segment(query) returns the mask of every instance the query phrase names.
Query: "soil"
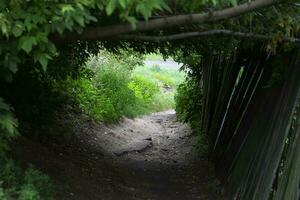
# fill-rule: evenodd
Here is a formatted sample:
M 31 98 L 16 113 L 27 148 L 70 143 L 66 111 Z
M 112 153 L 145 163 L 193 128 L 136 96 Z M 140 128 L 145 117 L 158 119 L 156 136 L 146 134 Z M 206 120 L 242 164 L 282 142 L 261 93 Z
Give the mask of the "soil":
M 171 110 L 133 119 L 124 119 L 116 124 L 105 124 L 79 120 L 71 126 L 75 134 L 73 139 L 66 142 L 48 142 L 44 144 L 22 137 L 15 146 L 18 159 L 32 163 L 52 178 L 56 187 L 54 199 L 63 200 L 103 200 L 199 200 L 221 199 L 218 195 L 218 184 L 214 177 L 212 167 L 204 155 L 197 152 L 193 147 L 195 141 L 190 129 L 185 125 L 176 121 L 175 111 Z

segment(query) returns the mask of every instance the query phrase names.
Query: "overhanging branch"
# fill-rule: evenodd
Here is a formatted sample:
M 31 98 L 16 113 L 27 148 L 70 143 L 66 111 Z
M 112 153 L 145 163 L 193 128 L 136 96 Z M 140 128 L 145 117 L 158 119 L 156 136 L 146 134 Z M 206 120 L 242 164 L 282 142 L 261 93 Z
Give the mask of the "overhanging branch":
M 277 0 L 256 0 L 249 3 L 245 3 L 238 6 L 225 9 L 218 11 L 204 13 L 194 14 L 180 15 L 150 20 L 147 22 L 137 22 L 136 29 L 133 29 L 131 25 L 127 23 L 125 24 L 120 24 L 104 27 L 91 27 L 84 30 L 81 34 L 73 33 L 66 33 L 62 36 L 58 35 L 52 35 L 51 39 L 54 43 L 59 44 L 71 43 L 80 40 L 97 40 L 105 38 L 113 37 L 134 32 L 141 32 L 145 31 L 158 30 L 173 27 L 177 27 L 189 25 L 194 24 L 200 24 L 210 22 L 214 22 L 230 18 L 237 17 L 241 15 L 246 14 L 250 12 L 258 10 L 274 5 L 280 1 Z
M 216 30 L 212 30 L 200 32 L 191 32 L 176 34 L 164 36 L 157 36 L 137 35 L 122 35 L 115 38 L 114 39 L 132 40 L 137 41 L 142 41 L 157 42 L 171 41 L 185 39 L 197 37 L 208 36 L 218 35 L 225 36 L 230 36 L 239 38 L 243 38 L 259 40 L 270 40 L 274 37 L 261 34 L 250 33 L 236 32 L 229 30 L 222 30 L 218 29 Z M 300 43 L 300 39 L 296 38 L 282 37 L 282 41 L 289 42 L 293 42 Z

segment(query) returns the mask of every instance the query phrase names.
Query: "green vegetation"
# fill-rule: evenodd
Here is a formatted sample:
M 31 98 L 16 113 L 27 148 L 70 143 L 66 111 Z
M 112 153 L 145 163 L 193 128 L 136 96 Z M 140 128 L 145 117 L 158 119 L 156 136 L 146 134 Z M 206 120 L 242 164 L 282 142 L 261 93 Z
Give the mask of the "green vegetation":
M 177 115 L 177 119 L 182 122 L 188 123 L 192 130 L 195 135 L 197 135 L 197 140 L 196 147 L 200 152 L 204 153 L 208 153 L 208 142 L 206 136 L 202 130 L 202 120 L 203 98 L 203 88 L 201 87 L 201 83 L 198 79 L 202 76 L 197 67 L 198 63 L 199 65 L 200 58 L 194 55 L 186 58 L 186 61 L 189 65 L 190 73 L 185 72 L 187 75 L 184 82 L 179 85 L 175 97 L 176 106 L 175 108 Z
M 175 110 L 176 110 L 178 120 L 189 124 L 194 134 L 198 135 L 198 142 L 196 146 L 201 152 L 206 153 L 207 153 L 208 147 L 208 146 L 207 142 L 205 138 L 205 134 L 202 133 L 201 128 L 201 119 L 202 115 L 200 111 L 202 110 L 202 97 L 201 99 L 202 93 L 201 88 L 197 80 L 193 79 L 188 79 L 187 77 L 187 79 L 184 83 L 180 84 L 177 91 L 175 96 L 176 106 Z
M 132 58 L 131 62 L 125 62 L 126 57 L 125 55 L 116 57 L 114 55 L 107 52 L 103 52 L 96 57 L 94 57 L 86 64 L 86 68 L 91 72 L 91 75 L 87 77 L 73 78 L 69 77 L 65 82 L 58 83 L 65 87 L 69 97 L 74 99 L 75 103 L 87 114 L 96 120 L 107 121 L 115 121 L 124 116 L 130 117 L 135 115 L 132 110 L 136 103 L 135 100 L 134 92 L 127 87 L 130 81 L 130 77 L 128 75 L 133 67 L 135 67 L 133 61 L 140 58 Z
M 151 60 L 158 61 L 156 60 L 163 61 L 164 60 L 163 56 L 159 54 L 153 53 L 146 55 L 146 60 Z
M 0 199 L 3 200 L 15 199 L 24 200 L 43 200 L 52 199 L 52 195 L 53 189 L 52 183 L 49 178 L 49 177 L 43 174 L 32 166 L 29 166 L 25 171 L 17 164 L 11 160 L 0 160 Z
M 17 120 L 15 117 L 12 112 L 12 108 L 7 104 L 4 102 L 2 98 L 0 98 L 0 144 L 0 157 L 3 157 L 9 148 L 8 143 L 13 139 L 18 136 L 18 130 L 17 132 L 18 124 Z
M 161 68 L 157 66 L 151 67 L 143 66 L 143 57 L 126 52 L 122 52 L 117 55 L 102 50 L 97 56 L 92 56 L 85 66 L 86 70 L 90 72 L 88 77 L 83 75 L 79 78 L 73 78 L 69 77 L 62 82 L 58 83 L 57 89 L 67 91 L 69 97 L 88 115 L 96 120 L 110 122 L 118 120 L 124 117 L 134 117 L 152 112 L 166 110 L 174 107 L 174 92 L 178 83 L 183 80 L 183 74 L 175 69 Z
M 43 200 L 52 199 L 53 187 L 49 177 L 45 175 L 38 170 L 31 166 L 30 166 L 25 170 L 21 168 L 19 164 L 12 160 L 7 158 L 7 151 L 10 150 L 9 143 L 13 139 L 19 135 L 17 128 L 18 128 L 18 122 L 12 112 L 12 108 L 10 106 L 3 102 L 2 98 L 0 98 L 0 162 L 0 199 L 3 200 L 15 199 L 24 200 Z
M 156 65 L 152 66 L 148 66 L 138 67 L 133 71 L 133 77 L 138 77 L 145 81 L 149 84 L 156 85 L 160 92 L 156 93 L 157 94 L 152 95 L 152 104 L 148 104 L 147 107 L 150 107 L 150 110 L 155 111 L 159 111 L 169 109 L 175 107 L 174 94 L 176 90 L 178 85 L 184 80 L 184 73 L 177 70 L 178 69 L 161 66 Z

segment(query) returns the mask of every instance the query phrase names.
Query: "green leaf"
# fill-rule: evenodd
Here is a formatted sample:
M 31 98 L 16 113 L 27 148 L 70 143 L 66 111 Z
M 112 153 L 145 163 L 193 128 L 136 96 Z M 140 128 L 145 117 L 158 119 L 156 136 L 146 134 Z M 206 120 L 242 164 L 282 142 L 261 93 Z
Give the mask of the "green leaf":
M 127 17 L 126 18 L 126 19 L 131 25 L 133 29 L 136 29 L 136 23 L 137 21 L 135 17 L 129 16 Z
M 230 2 L 233 6 L 237 6 L 237 0 L 230 0 Z
M 84 18 L 82 16 L 78 15 L 75 15 L 73 16 L 75 20 L 79 25 L 83 27 L 84 25 Z
M 10 71 L 14 73 L 16 73 L 18 69 L 17 67 L 17 63 L 13 62 L 15 63 L 11 63 L 9 66 Z
M 142 14 L 145 20 L 146 18 L 146 21 L 151 14 L 151 10 L 149 8 L 148 9 L 144 3 L 142 3 L 138 5 L 137 4 L 136 11 Z
M 124 10 L 126 7 L 126 5 L 127 1 L 125 0 L 119 0 L 119 3 Z
M 172 12 L 172 10 L 163 0 L 161 3 L 161 9 L 163 9 L 169 12 Z
M 14 137 L 17 136 L 18 132 L 17 133 L 18 122 L 16 118 L 13 115 L 11 111 L 12 110 L 10 106 L 4 102 L 2 98 L 0 98 L 0 130 L 5 131 L 3 132 L 7 134 L 1 135 L 0 136 L 0 140 L 3 139 L 9 139 Z
M 13 118 L 9 116 L 0 116 L 1 122 L 1 128 L 7 131 L 10 135 L 11 136 L 13 136 L 15 133 L 16 128 L 17 124 L 16 120 Z
M 74 10 L 73 6 L 72 6 L 68 4 L 64 5 L 62 5 L 61 8 L 61 12 L 64 14 L 69 13 L 74 11 Z
M 9 23 L 9 22 L 6 17 L 3 13 L 0 13 L 0 29 L 3 35 L 4 35 L 8 37 L 10 28 Z
M 12 55 L 9 53 L 7 53 L 4 58 L 4 66 L 10 70 L 11 72 L 16 73 L 18 68 L 17 67 L 18 62 L 20 62 L 20 60 L 17 56 L 13 55 Z
M 12 32 L 15 37 L 17 37 L 21 36 L 24 30 L 24 28 L 20 22 L 18 24 L 17 22 L 13 28 L 12 27 Z
M 4 110 L 5 111 L 9 111 L 10 109 L 9 104 L 8 106 L 5 102 L 4 104 L 4 100 L 0 97 L 0 110 L 3 111 Z
M 216 1 L 218 0 L 212 0 L 213 5 L 216 6 L 218 2 Z M 231 1 L 232 0 L 230 0 L 230 1 Z
M 89 15 L 86 17 L 88 21 L 97 22 L 98 20 L 96 17 Z
M 35 52 L 34 55 L 34 60 L 35 62 L 39 62 L 41 64 L 43 71 L 46 71 L 47 70 L 48 60 L 51 59 L 51 55 L 50 57 L 47 53 Z
M 33 46 L 36 45 L 37 45 L 37 41 L 35 37 L 33 36 L 23 36 L 19 41 L 19 48 L 23 50 L 27 53 L 30 53 L 32 49 Z
M 40 57 L 39 60 L 40 64 L 41 64 L 44 71 L 46 71 L 48 63 L 48 59 L 44 56 L 42 57 Z
M 110 0 L 106 7 L 106 11 L 107 15 L 111 15 L 116 8 L 117 4 L 117 1 L 115 0 Z

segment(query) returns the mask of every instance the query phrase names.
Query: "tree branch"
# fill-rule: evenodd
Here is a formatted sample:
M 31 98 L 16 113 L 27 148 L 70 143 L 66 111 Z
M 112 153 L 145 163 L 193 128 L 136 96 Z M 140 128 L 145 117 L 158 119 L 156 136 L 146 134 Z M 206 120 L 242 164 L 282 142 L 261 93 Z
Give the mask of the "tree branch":
M 239 38 L 244 38 L 260 40 L 268 40 L 272 39 L 272 36 L 269 36 L 261 34 L 250 33 L 236 32 L 229 30 L 222 30 L 218 29 L 216 30 L 212 30 L 200 32 L 192 32 L 176 34 L 172 35 L 162 36 L 157 36 L 137 35 L 122 35 L 111 39 L 119 39 L 128 40 L 141 41 L 158 42 L 156 43 L 167 41 L 171 41 L 185 39 L 189 38 L 207 36 L 220 35 L 227 36 L 231 36 Z M 281 41 L 300 43 L 300 39 L 296 38 L 283 37 Z
M 198 24 L 210 22 L 214 22 L 230 18 L 237 17 L 241 15 L 246 14 L 250 12 L 262 9 L 279 3 L 279 0 L 256 0 L 249 3 L 245 3 L 238 6 L 225 9 L 218 11 L 210 12 L 195 14 L 190 14 L 173 16 L 150 20 L 148 22 L 140 21 L 136 23 L 136 29 L 133 29 L 129 23 L 124 24 L 120 24 L 104 27 L 93 27 L 85 29 L 81 34 L 70 32 L 66 33 L 61 36 L 57 34 L 51 36 L 51 39 L 54 43 L 59 44 L 71 43 L 80 40 L 97 40 L 129 33 L 156 30 L 173 27 L 177 27 L 189 25 L 194 24 Z

